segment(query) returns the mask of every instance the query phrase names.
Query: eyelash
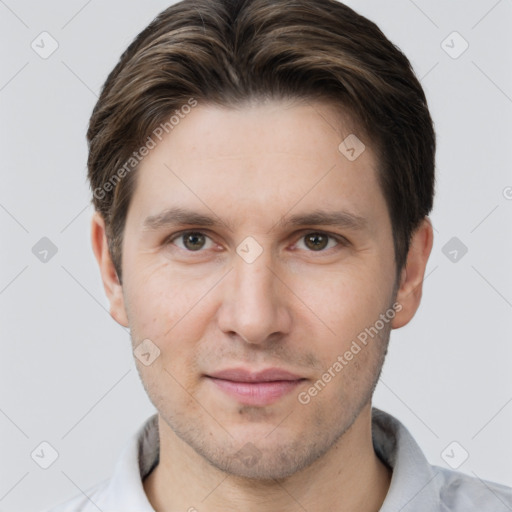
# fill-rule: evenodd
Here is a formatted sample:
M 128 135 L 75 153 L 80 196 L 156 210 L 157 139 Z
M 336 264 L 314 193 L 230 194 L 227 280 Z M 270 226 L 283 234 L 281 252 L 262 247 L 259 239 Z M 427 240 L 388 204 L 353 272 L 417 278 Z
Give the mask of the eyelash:
M 297 242 L 303 239 L 308 235 L 316 234 L 326 236 L 331 240 L 335 240 L 338 244 L 335 246 L 330 248 L 317 251 L 309 250 L 306 252 L 315 253 L 328 253 L 331 249 L 335 249 L 340 246 L 345 247 L 349 245 L 349 241 L 340 235 L 336 235 L 322 231 L 317 231 L 311 230 L 302 232 Z M 182 238 L 186 235 L 193 234 L 197 234 L 202 235 L 214 242 L 204 231 L 190 230 L 186 230 L 173 234 L 165 240 L 163 245 L 167 245 L 171 244 L 176 240 Z M 195 253 L 199 254 L 203 253 L 207 249 L 201 249 L 197 251 L 192 251 L 181 247 L 177 247 L 181 250 L 191 254 Z

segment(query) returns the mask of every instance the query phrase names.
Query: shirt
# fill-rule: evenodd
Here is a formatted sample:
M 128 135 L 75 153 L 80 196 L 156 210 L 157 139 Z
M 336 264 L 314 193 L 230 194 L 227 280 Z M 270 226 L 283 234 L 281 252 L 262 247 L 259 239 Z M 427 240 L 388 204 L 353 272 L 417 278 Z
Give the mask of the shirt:
M 372 408 L 372 435 L 375 452 L 392 470 L 391 483 L 380 512 L 512 512 L 512 488 L 499 484 L 486 481 L 452 470 L 430 464 L 409 432 L 401 422 L 386 412 Z M 116 465 L 112 478 L 97 484 L 80 495 L 46 512 L 140 512 L 155 512 L 148 500 L 142 484 L 143 480 L 159 462 L 159 448 L 158 417 L 156 413 L 146 420 L 124 449 Z

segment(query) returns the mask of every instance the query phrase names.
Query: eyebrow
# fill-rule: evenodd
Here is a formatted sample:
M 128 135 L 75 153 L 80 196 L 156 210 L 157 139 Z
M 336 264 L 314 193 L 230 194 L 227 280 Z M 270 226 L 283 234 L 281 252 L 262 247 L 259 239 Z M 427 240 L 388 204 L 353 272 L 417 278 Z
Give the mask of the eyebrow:
M 296 214 L 289 216 L 284 216 L 272 226 L 271 231 L 276 227 L 283 228 L 290 226 L 321 225 L 331 226 L 358 231 L 362 231 L 368 228 L 368 222 L 366 218 L 347 211 L 327 211 L 318 209 L 311 212 Z M 174 226 L 187 225 L 195 225 L 213 227 L 217 227 L 222 225 L 232 231 L 234 227 L 232 223 L 224 221 L 215 215 L 204 214 L 191 210 L 180 207 L 171 207 L 155 215 L 148 216 L 143 223 L 144 230 L 158 230 Z

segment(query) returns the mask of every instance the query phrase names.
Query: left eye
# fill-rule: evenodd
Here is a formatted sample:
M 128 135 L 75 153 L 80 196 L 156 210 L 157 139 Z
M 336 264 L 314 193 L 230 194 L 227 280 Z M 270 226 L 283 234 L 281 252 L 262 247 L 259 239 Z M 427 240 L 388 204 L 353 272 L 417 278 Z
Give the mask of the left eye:
M 310 232 L 301 237 L 298 242 L 303 241 L 306 248 L 311 250 L 314 252 L 320 252 L 327 248 L 328 249 L 334 247 L 340 243 L 340 242 L 331 235 L 321 232 Z

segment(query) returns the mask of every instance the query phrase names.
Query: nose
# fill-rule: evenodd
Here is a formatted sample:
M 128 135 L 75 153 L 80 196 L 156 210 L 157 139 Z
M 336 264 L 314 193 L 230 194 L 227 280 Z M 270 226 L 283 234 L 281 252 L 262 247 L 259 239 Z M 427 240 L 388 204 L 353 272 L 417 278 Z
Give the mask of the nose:
M 250 264 L 236 254 L 233 264 L 233 268 L 227 277 L 222 290 L 223 298 L 218 314 L 218 324 L 220 329 L 232 337 L 238 336 L 247 343 L 254 344 L 264 344 L 277 339 L 290 332 L 291 322 L 290 310 L 287 303 L 290 299 L 290 293 L 278 274 L 272 267 L 271 256 L 265 251 L 254 261 Z

